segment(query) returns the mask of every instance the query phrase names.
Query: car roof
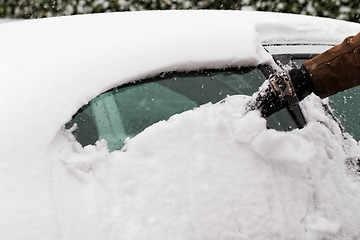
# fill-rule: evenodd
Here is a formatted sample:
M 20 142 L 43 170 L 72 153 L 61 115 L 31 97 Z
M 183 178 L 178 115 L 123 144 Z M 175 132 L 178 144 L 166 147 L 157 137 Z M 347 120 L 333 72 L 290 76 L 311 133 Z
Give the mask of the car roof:
M 0 120 L 0 130 L 1 156 L 9 157 L 26 152 L 33 153 L 37 146 L 43 146 L 51 141 L 59 130 L 80 107 L 102 92 L 119 85 L 163 72 L 193 70 L 204 68 L 216 68 L 250 66 L 261 64 L 273 64 L 271 56 L 261 45 L 288 44 L 337 44 L 345 37 L 360 31 L 360 25 L 336 20 L 295 15 L 260 12 L 226 11 L 147 11 L 85 15 L 13 22 L 0 25 L 0 31 L 4 37 L 0 39 L 0 71 L 1 75 L 0 102 L 3 116 Z M 26 149 L 20 153 L 13 152 L 19 145 Z M 31 136 L 35 141 L 29 142 L 27 137 L 20 136 Z

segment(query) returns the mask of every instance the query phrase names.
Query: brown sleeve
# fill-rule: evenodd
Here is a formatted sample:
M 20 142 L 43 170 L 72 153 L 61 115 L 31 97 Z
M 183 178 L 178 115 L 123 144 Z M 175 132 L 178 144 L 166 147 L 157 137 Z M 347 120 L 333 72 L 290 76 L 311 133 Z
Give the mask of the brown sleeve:
M 356 36 L 347 38 L 340 44 L 317 56 L 307 61 L 303 64 L 310 74 L 313 83 L 320 97 L 323 98 L 327 97 L 341 91 L 360 85 L 360 32 Z

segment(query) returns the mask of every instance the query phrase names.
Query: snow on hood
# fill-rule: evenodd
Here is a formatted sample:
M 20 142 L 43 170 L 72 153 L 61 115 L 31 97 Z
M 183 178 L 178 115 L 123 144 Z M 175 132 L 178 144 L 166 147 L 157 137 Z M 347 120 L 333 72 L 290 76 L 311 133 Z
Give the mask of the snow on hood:
M 306 114 L 310 124 L 303 129 L 285 133 L 266 129 L 266 122 L 257 111 L 246 113 L 243 107 L 249 99 L 243 96 L 227 98 L 223 104 L 208 104 L 192 111 L 188 111 L 153 125 L 127 143 L 125 150 L 108 153 L 105 142 L 100 142 L 95 146 L 81 147 L 67 130 L 60 132 L 53 146 L 53 190 L 60 231 L 66 240 L 79 236 L 88 239 L 309 239 L 354 239 L 360 236 L 358 225 L 360 221 L 360 185 L 347 171 L 345 162 L 349 155 L 341 140 L 341 132 L 334 122 L 318 110 L 320 102 L 314 98 L 306 103 L 312 110 Z
M 263 239 L 267 237 L 281 239 L 304 239 L 305 235 L 315 239 L 345 239 L 360 235 L 355 225 L 359 220 L 359 188 L 346 173 L 344 162 L 349 151 L 342 146 L 339 132 L 334 133 L 316 121 L 304 129 L 286 133 L 266 130 L 264 121 L 255 113 L 244 115 L 244 101 L 229 101 L 224 104 L 210 105 L 175 116 L 167 122 L 161 122 L 149 128 L 128 143 L 126 152 L 108 153 L 103 143 L 83 149 L 65 132 L 59 130 L 80 107 L 100 93 L 114 86 L 165 71 L 265 64 L 272 64 L 271 58 L 261 46 L 261 42 L 275 42 L 273 30 L 284 34 L 281 40 L 293 42 L 308 36 L 308 42 L 326 39 L 340 42 L 345 36 L 359 31 L 358 25 L 337 21 L 295 16 L 263 13 L 212 11 L 171 11 L 104 14 L 66 17 L 0 24 L 0 31 L 5 37 L 0 39 L 0 71 L 1 75 L 0 106 L 2 113 L 0 120 L 0 172 L 0 231 L 4 239 L 136 239 L 151 238 L 164 239 L 176 236 L 180 239 L 215 238 Z M 322 121 L 328 119 L 319 111 Z M 304 26 L 309 26 L 308 35 Z

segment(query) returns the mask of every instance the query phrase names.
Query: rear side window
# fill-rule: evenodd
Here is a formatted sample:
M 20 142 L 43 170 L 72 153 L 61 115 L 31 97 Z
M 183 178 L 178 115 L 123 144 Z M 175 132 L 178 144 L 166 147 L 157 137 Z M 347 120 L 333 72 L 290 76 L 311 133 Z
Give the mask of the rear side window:
M 108 142 L 108 147 L 110 151 L 120 149 L 124 144 L 124 140 L 128 137 L 133 137 L 142 131 L 147 127 L 159 121 L 169 119 L 172 115 L 192 109 L 208 102 L 215 103 L 230 95 L 240 94 L 245 95 L 251 95 L 258 90 L 259 86 L 266 80 L 262 72 L 257 68 L 244 68 L 242 69 L 218 70 L 208 70 L 199 72 L 177 73 L 166 74 L 139 82 L 119 87 L 111 90 L 100 95 L 81 108 L 73 118 L 65 127 L 69 128 L 76 122 L 77 128 L 73 133 L 77 140 L 84 146 L 95 143 L 97 140 L 104 139 Z M 286 110 L 272 116 L 268 120 L 268 125 L 274 129 L 285 130 L 297 127 Z

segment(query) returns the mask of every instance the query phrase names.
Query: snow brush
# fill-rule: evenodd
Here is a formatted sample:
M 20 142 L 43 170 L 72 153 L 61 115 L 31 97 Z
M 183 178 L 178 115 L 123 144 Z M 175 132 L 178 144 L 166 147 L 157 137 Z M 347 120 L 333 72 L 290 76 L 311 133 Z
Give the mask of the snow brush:
M 271 74 L 268 80 L 260 87 L 258 92 L 254 93 L 247 107 L 247 111 L 260 110 L 262 117 L 267 117 L 280 110 L 286 107 L 294 105 L 299 102 L 294 86 L 289 75 L 285 71 L 273 74 Z

